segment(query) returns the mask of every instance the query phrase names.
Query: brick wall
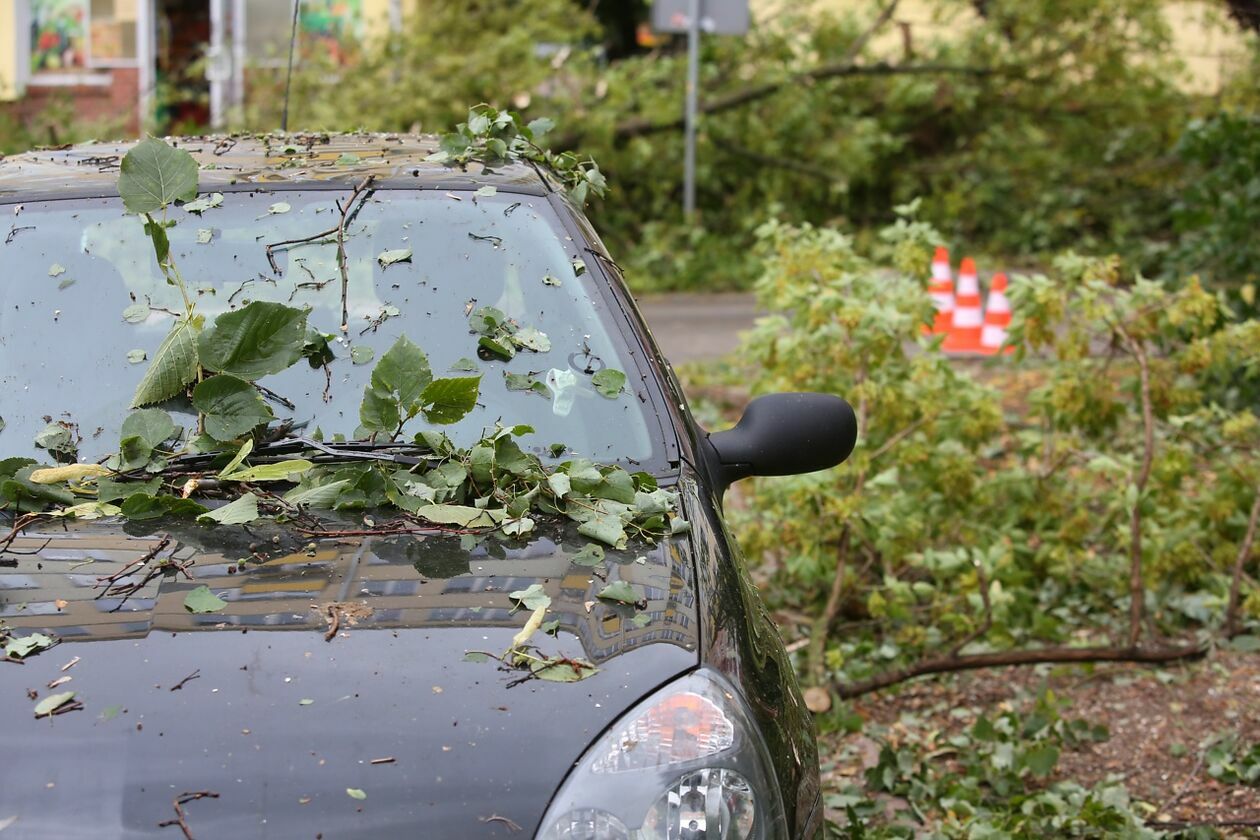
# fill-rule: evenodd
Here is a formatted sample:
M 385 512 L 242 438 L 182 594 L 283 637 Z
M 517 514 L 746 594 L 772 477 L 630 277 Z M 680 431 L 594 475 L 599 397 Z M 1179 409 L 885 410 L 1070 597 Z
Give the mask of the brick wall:
M 97 126 L 110 134 L 136 136 L 140 131 L 139 108 L 138 68 L 114 68 L 97 71 L 109 84 L 41 86 L 37 84 L 28 84 L 25 97 L 4 107 L 4 114 L 29 124 L 39 120 L 41 114 L 49 105 L 66 102 L 71 105 L 76 122 Z M 60 142 L 57 137 L 57 125 L 30 125 L 38 137 L 47 138 L 46 142 Z

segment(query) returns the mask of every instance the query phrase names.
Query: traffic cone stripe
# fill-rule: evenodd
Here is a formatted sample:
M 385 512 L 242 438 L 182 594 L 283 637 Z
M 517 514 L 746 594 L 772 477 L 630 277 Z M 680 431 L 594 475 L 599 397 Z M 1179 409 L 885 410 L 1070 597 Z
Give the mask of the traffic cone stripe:
M 980 352 L 981 330 L 983 319 L 979 287 L 974 260 L 970 258 L 964 258 L 960 264 L 954 310 L 952 314 L 952 326 L 942 346 L 946 352 Z
M 1012 319 L 1010 303 L 1005 293 L 1007 288 L 1007 279 L 1005 274 L 999 272 L 994 275 L 991 285 L 980 343 L 980 352 L 990 356 L 999 352 L 1006 340 L 1007 331 Z M 1005 353 L 1013 352 L 1014 347 L 1006 347 Z
M 954 305 L 953 283 L 948 252 L 944 247 L 937 247 L 931 266 L 932 281 L 929 286 L 929 293 L 936 309 L 936 313 L 930 333 L 938 334 L 947 333 L 951 328 Z
M 981 312 L 978 303 L 973 306 L 968 303 L 959 306 L 954 315 L 953 320 L 955 331 L 963 329 L 979 329 L 983 323 Z

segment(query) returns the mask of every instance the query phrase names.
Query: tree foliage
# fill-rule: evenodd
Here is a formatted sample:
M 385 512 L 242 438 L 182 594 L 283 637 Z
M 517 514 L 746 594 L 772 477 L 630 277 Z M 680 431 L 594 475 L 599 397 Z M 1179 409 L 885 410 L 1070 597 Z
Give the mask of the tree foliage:
M 680 127 L 685 58 L 676 40 L 649 52 L 604 59 L 599 22 L 571 0 L 525 0 L 512 4 L 478 4 L 474 10 L 428 2 L 402 32 L 366 49 L 349 68 L 328 68 L 310 56 L 294 84 L 294 123 L 318 129 L 434 130 L 463 120 L 462 104 L 474 100 L 522 112 L 521 125 L 537 114 L 555 115 L 567 131 L 549 140 L 555 149 L 577 148 L 596 157 L 617 187 L 617 199 L 591 211 L 636 285 L 715 288 L 749 285 L 760 269 L 748 246 L 756 228 L 768 218 L 819 224 L 838 219 L 865 231 L 891 221 L 887 207 L 923 195 L 922 214 L 953 240 L 1027 260 L 1067 247 L 1120 251 L 1149 270 L 1164 268 L 1175 226 L 1171 208 L 1199 164 L 1173 150 L 1192 119 L 1217 109 L 1182 90 L 1161 5 L 1140 0 L 991 0 L 980 17 L 964 0 L 937 0 L 931 6 L 950 31 L 949 38 L 908 42 L 900 52 L 889 46 L 887 4 L 870 3 L 843 17 L 792 7 L 766 17 L 745 37 L 706 37 L 703 46 L 699 167 L 700 225 L 683 224 L 680 212 L 682 141 Z M 245 123 L 262 128 L 274 125 L 277 91 L 260 84 Z M 1256 108 L 1240 77 L 1237 108 Z
M 1017 323 L 1010 335 L 1024 361 L 1012 371 L 976 371 L 947 360 L 922 330 L 932 314 L 922 277 L 935 235 L 927 225 L 903 219 L 883 233 L 890 267 L 857 256 L 851 239 L 833 230 L 769 224 L 760 231 L 765 271 L 757 286 L 760 303 L 770 312 L 746 342 L 756 391 L 817 390 L 847 395 L 859 413 L 859 444 L 848 464 L 835 471 L 756 482 L 739 532 L 746 549 L 774 560 L 782 587 L 815 617 L 810 676 L 835 683 L 842 695 L 876 688 L 916 674 L 964 667 L 970 655 L 980 664 L 1027 661 L 1021 649 L 1079 658 L 1082 643 L 1141 658 L 1203 633 L 1257 626 L 1242 605 L 1256 603 L 1238 574 L 1254 552 L 1260 465 L 1260 426 L 1249 403 L 1260 363 L 1258 321 L 1236 319 L 1220 299 L 1193 282 L 1175 291 L 1135 274 L 1118 259 L 1064 255 L 1050 274 L 1018 278 L 1015 284 Z

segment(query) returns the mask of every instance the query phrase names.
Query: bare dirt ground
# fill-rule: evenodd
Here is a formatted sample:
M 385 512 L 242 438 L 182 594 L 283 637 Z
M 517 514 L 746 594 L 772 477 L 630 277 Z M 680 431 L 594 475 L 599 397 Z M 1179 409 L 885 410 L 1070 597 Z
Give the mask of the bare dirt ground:
M 1260 837 L 1260 788 L 1220 783 L 1209 776 L 1204 754 L 1213 739 L 1234 732 L 1245 744 L 1260 741 L 1260 655 L 1220 652 L 1203 661 L 1161 671 L 1127 664 L 1065 669 L 991 669 L 910 684 L 897 693 L 877 694 L 855 700 L 855 710 L 866 722 L 896 729 L 908 718 L 920 729 L 940 729 L 943 735 L 969 727 L 974 719 L 950 713 L 961 707 L 994 714 L 1020 705 L 1044 683 L 1070 705 L 1063 715 L 1106 725 L 1111 732 L 1108 740 L 1064 752 L 1053 780 L 1070 779 L 1087 786 L 1110 779 L 1123 781 L 1151 828 L 1179 828 L 1188 824 L 1217 826 L 1228 837 Z M 821 737 L 825 788 L 834 791 L 861 778 L 862 771 L 876 760 L 878 750 L 867 736 L 859 733 Z M 843 814 L 828 814 L 842 823 Z

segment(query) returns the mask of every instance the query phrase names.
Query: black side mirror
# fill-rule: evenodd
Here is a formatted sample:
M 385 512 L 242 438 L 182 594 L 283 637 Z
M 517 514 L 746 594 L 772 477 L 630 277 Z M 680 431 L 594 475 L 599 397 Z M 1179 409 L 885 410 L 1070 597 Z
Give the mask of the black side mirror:
M 708 439 L 714 458 L 717 476 L 724 487 L 744 477 L 800 474 L 826 469 L 843 462 L 853 450 L 857 434 L 857 420 L 852 407 L 844 400 L 836 396 L 818 393 L 782 393 L 758 397 L 748 405 L 738 424 L 730 430 L 709 434 Z

